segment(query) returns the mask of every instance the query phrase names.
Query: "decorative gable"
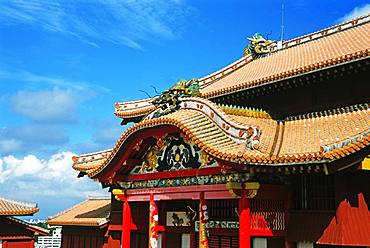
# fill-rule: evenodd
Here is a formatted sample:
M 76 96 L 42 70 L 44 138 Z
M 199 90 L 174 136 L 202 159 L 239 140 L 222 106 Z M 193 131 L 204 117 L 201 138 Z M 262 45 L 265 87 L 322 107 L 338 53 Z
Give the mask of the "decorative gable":
M 156 143 L 151 146 L 144 155 L 142 164 L 140 166 L 136 166 L 131 172 L 131 174 L 138 174 L 159 172 L 175 170 L 196 169 L 205 167 L 216 166 L 215 160 L 197 146 L 179 134 L 170 134 L 160 138 L 156 138 Z

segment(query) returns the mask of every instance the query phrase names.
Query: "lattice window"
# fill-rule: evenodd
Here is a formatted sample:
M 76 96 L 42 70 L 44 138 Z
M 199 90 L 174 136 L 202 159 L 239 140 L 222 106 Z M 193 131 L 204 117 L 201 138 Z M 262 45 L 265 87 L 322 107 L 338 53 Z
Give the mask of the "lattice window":
M 238 206 L 238 200 L 209 200 L 208 202 L 209 210 L 209 214 L 210 220 L 231 221 L 238 221 L 239 218 L 237 214 Z
M 334 178 L 333 176 L 315 175 L 300 175 L 293 178 L 293 197 L 294 209 L 301 210 L 335 210 L 335 197 Z

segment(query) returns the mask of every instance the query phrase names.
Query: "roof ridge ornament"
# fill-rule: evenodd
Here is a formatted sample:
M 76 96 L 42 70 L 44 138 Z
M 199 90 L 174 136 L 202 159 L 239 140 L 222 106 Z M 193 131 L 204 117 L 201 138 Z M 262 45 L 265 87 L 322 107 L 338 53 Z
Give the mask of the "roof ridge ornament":
M 261 33 L 255 33 L 251 38 L 247 38 L 250 42 L 244 51 L 244 56 L 251 55 L 254 57 L 252 58 L 258 58 L 263 56 L 264 55 L 272 53 L 269 46 L 275 42 L 271 40 L 269 40 L 264 38 Z
M 194 78 L 188 81 L 182 79 L 178 81 L 175 85 L 168 89 L 164 91 L 159 95 L 154 98 L 151 102 L 154 106 L 158 107 L 153 116 L 154 118 L 169 114 L 179 109 L 181 104 L 180 98 L 193 97 L 201 95 L 199 89 L 200 89 L 198 79 Z

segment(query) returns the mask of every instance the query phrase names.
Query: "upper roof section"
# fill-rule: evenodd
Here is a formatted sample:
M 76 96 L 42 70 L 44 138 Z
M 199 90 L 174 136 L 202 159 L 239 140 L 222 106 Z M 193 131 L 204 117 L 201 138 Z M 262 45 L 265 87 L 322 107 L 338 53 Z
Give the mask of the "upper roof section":
M 251 55 L 246 56 L 225 67 L 218 71 L 197 80 L 202 98 L 211 98 L 238 91 L 273 83 L 280 80 L 341 64 L 356 60 L 362 58 L 369 57 L 370 53 L 370 14 L 323 30 L 290 40 L 285 42 L 278 48 L 277 44 L 272 45 L 272 51 L 269 55 L 256 59 Z M 156 108 L 152 103 L 152 99 L 144 99 L 146 100 L 118 103 L 115 104 L 115 114 L 124 119 L 131 119 L 145 116 L 151 112 Z
M 282 79 L 320 69 L 334 65 L 343 63 L 363 57 L 369 56 L 370 52 L 370 14 L 363 17 L 341 24 L 285 42 L 280 50 L 276 47 L 270 55 L 257 59 L 252 59 L 251 56 L 243 58 L 215 73 L 205 77 L 199 80 L 202 96 L 208 98 L 269 83 Z
M 13 200 L 2 197 L 0 197 L 0 215 L 13 216 L 18 216 L 31 215 L 39 211 L 38 207 L 37 209 L 37 204 L 27 203 Z
M 88 226 L 100 226 L 105 224 L 109 221 L 110 207 L 110 196 L 101 196 L 97 197 L 90 197 L 86 200 L 54 216 L 50 217 L 46 222 L 50 225 L 57 225 Z

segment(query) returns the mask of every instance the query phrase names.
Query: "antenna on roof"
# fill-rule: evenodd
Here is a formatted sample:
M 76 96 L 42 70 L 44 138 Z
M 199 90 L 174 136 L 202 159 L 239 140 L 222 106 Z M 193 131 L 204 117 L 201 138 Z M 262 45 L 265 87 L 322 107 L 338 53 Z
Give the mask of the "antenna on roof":
M 282 0 L 281 13 L 281 34 L 280 41 L 282 42 L 284 38 L 284 0 Z

